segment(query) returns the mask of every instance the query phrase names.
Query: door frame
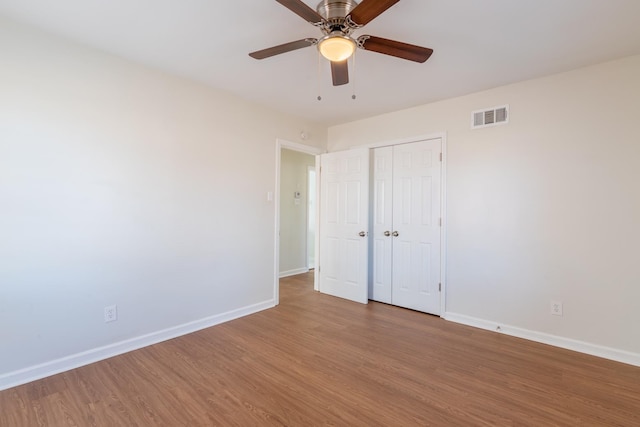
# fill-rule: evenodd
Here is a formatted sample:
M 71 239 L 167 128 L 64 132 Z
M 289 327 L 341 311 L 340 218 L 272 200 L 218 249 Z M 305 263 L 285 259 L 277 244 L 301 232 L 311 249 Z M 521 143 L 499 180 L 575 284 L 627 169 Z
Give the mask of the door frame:
M 444 318 L 446 311 L 446 285 L 447 281 L 446 272 L 446 241 L 447 220 L 446 209 L 446 183 L 447 143 L 447 132 L 438 132 L 425 135 L 420 135 L 394 140 L 373 143 L 350 147 L 350 149 L 368 148 L 370 149 L 388 146 L 392 146 L 410 143 L 427 140 L 440 139 L 442 152 L 441 177 L 441 210 L 440 214 L 442 221 L 440 240 L 441 259 L 440 262 L 441 286 L 440 299 L 440 317 Z
M 319 155 L 327 151 L 319 148 L 289 141 L 277 137 L 275 147 L 275 171 L 274 210 L 275 214 L 274 233 L 274 299 L 275 305 L 279 305 L 279 272 L 280 268 L 279 264 L 280 252 L 280 202 L 281 196 L 280 191 L 281 177 L 281 155 L 282 149 L 286 149 L 311 155 L 315 157 L 315 163 L 316 171 L 319 171 Z M 314 269 L 314 290 L 318 290 L 318 258 L 316 255 Z M 316 199 L 316 230 L 319 230 L 319 208 L 320 202 Z M 316 174 L 316 193 L 317 199 L 319 199 L 319 181 Z M 314 246 L 317 255 L 319 252 L 319 239 L 316 239 Z

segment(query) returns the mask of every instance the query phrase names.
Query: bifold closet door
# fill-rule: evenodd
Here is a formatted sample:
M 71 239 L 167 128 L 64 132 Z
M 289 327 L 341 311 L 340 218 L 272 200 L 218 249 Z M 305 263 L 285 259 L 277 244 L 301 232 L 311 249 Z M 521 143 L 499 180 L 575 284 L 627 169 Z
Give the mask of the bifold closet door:
M 440 264 L 441 160 L 441 139 L 392 146 L 375 150 L 373 155 L 374 167 L 373 177 L 374 185 L 373 240 L 372 299 L 433 314 L 440 314 Z M 389 156 L 391 167 L 389 173 Z

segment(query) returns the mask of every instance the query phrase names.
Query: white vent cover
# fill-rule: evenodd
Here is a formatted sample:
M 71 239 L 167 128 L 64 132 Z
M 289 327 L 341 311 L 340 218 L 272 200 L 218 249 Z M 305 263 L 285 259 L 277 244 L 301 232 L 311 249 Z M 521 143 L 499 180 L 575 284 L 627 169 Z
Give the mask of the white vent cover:
M 471 128 L 475 129 L 492 126 L 507 124 L 509 120 L 509 105 L 504 105 L 502 106 L 494 107 L 487 109 L 473 111 L 471 117 Z

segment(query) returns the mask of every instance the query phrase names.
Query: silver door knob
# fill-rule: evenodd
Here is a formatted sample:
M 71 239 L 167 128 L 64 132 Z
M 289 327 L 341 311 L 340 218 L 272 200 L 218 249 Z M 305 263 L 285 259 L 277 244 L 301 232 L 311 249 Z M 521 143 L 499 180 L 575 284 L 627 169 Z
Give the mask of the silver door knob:
M 366 232 L 365 231 L 361 231 L 359 234 L 360 237 L 364 237 L 366 236 Z
M 384 232 L 384 236 L 390 237 L 389 236 L 391 235 L 390 231 L 386 231 Z
M 398 237 L 399 235 L 400 234 L 396 231 L 394 231 L 393 234 L 394 237 Z

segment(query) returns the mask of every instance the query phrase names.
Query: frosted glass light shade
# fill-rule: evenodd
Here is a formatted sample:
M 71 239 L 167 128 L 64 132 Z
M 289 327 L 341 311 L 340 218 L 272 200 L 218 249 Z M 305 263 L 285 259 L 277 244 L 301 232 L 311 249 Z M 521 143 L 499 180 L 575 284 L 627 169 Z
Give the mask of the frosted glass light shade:
M 335 62 L 343 61 L 349 58 L 354 52 L 356 48 L 356 44 L 354 40 L 348 37 L 340 35 L 332 35 L 334 36 L 329 36 L 321 40 L 318 45 L 318 49 L 323 56 L 330 61 Z

